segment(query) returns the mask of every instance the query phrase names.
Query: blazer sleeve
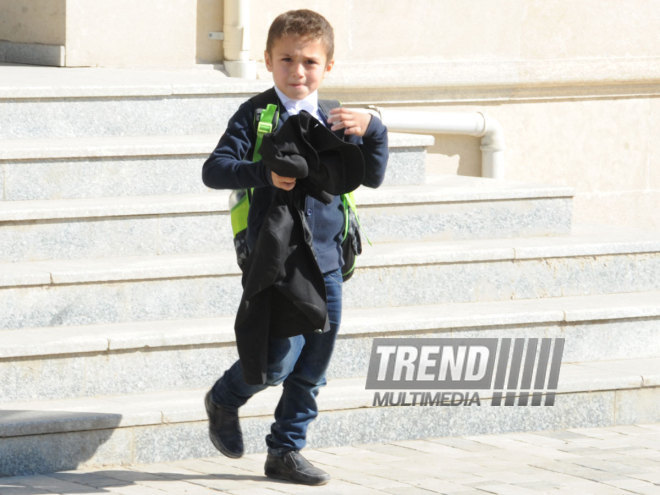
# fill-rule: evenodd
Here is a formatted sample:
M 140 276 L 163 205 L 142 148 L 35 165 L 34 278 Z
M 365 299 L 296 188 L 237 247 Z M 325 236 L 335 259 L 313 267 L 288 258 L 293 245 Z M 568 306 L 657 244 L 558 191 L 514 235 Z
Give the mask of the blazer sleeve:
M 242 104 L 234 115 L 230 118 L 225 131 L 214 150 L 205 162 L 202 168 L 202 180 L 206 186 L 217 189 L 238 189 L 260 187 L 271 185 L 270 176 L 261 161 L 254 162 L 250 160 L 256 136 L 254 128 L 254 109 L 251 101 L 247 101 Z
M 366 132 L 358 144 L 362 152 L 365 162 L 365 177 L 363 181 L 363 185 L 374 188 L 379 187 L 383 182 L 389 155 L 388 138 L 388 132 L 386 127 L 378 117 L 372 116 L 372 117 Z

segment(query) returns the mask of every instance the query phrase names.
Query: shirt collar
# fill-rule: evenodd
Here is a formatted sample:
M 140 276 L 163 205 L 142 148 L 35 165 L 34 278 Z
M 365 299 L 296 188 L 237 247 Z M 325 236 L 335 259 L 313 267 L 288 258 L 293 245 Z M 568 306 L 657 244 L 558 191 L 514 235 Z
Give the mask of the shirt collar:
M 314 116 L 318 118 L 318 92 L 315 91 L 302 100 L 294 100 L 289 98 L 275 86 L 275 90 L 279 98 L 289 115 L 297 115 L 301 110 L 305 110 Z

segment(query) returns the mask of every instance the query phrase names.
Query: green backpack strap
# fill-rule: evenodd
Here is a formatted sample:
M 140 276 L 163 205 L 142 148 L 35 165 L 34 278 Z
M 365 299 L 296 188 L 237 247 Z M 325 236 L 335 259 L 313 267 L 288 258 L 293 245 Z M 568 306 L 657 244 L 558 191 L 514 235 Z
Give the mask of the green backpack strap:
M 359 219 L 357 215 L 357 207 L 353 193 L 354 192 L 350 192 L 341 195 L 341 200 L 343 205 L 344 211 L 352 211 L 359 226 Z M 348 234 L 350 225 L 350 215 L 346 214 L 344 216 L 344 231 L 342 236 L 342 240 L 345 239 Z
M 252 193 L 252 189 L 233 190 L 229 197 L 230 215 L 234 243 L 239 267 L 243 269 L 249 253 L 247 242 L 247 233 L 248 219 Z M 264 109 L 257 109 L 255 116 L 255 126 L 257 134 L 252 159 L 253 162 L 261 160 L 260 148 L 265 135 L 274 131 L 277 127 L 279 120 L 279 113 L 277 104 L 268 103 Z
M 353 192 L 340 195 L 344 214 L 344 228 L 341 243 L 342 256 L 344 263 L 341 270 L 343 280 L 346 281 L 352 277 L 357 263 L 357 258 L 362 252 L 361 230 L 360 222 L 357 213 L 357 208 Z
M 279 119 L 278 105 L 270 103 L 266 107 L 265 109 L 258 109 L 255 116 L 257 137 L 255 143 L 252 160 L 254 162 L 261 160 L 260 147 L 261 147 L 264 135 L 271 133 L 276 129 Z
M 247 229 L 248 217 L 252 193 L 251 189 L 234 190 L 230 197 L 230 214 L 233 234 L 235 238 L 241 232 Z M 253 162 L 261 160 L 260 148 L 263 140 L 264 135 L 272 132 L 277 126 L 279 119 L 278 105 L 273 104 L 268 104 L 265 109 L 258 109 L 255 115 L 255 125 L 257 134 L 252 159 Z

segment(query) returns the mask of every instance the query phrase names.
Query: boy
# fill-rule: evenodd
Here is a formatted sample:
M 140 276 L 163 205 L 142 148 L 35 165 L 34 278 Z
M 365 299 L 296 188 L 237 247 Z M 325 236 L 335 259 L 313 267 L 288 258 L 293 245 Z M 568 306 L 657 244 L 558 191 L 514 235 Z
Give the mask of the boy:
M 330 330 L 323 333 L 307 333 L 293 337 L 268 339 L 268 365 L 265 384 L 246 384 L 240 360 L 227 370 L 206 395 L 205 404 L 209 419 L 209 435 L 216 448 L 225 455 L 236 458 L 243 454 L 243 443 L 237 410 L 253 395 L 269 386 L 283 384 L 283 391 L 275 412 L 275 420 L 266 439 L 268 451 L 264 472 L 268 477 L 312 485 L 327 484 L 329 475 L 306 460 L 299 452 L 304 446 L 308 424 L 319 414 L 315 398 L 325 382 L 325 373 L 331 356 L 341 317 L 342 268 L 341 241 L 344 220 L 340 198 L 335 195 L 329 205 L 308 196 L 305 200 L 304 216 L 312 236 L 313 252 L 325 282 Z M 269 30 L 265 55 L 266 68 L 272 73 L 281 122 L 304 109 L 346 141 L 358 145 L 363 155 L 366 169 L 363 185 L 377 188 L 383 181 L 388 156 L 387 131 L 379 119 L 368 114 L 342 108 L 335 108 L 325 115 L 318 105 L 318 90 L 326 74 L 333 68 L 334 41 L 332 28 L 326 19 L 317 13 L 305 9 L 283 13 L 274 20 Z M 266 168 L 262 161 L 250 162 L 256 138 L 254 103 L 248 99 L 230 119 L 225 133 L 203 167 L 203 181 L 209 187 L 231 189 L 254 188 L 249 214 L 247 240 L 250 250 L 254 245 L 265 214 L 277 190 L 292 191 L 296 186 L 296 179 L 280 176 Z

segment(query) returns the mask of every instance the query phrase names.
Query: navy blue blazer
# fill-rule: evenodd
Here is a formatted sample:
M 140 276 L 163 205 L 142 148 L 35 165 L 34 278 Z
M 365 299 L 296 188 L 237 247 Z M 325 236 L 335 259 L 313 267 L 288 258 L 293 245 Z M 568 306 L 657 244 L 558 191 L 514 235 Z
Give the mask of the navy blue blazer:
M 256 135 L 254 122 L 256 109 L 252 98 L 242 104 L 229 121 L 226 130 L 215 149 L 203 165 L 202 178 L 206 186 L 218 189 L 234 189 L 255 188 L 249 214 L 247 240 L 249 249 L 253 249 L 267 211 L 277 190 L 272 184 L 269 172 L 261 161 L 255 162 L 251 161 Z M 330 204 L 326 205 L 310 196 L 306 198 L 304 211 L 307 223 L 312 233 L 313 245 L 319 267 L 323 274 L 341 268 L 343 263 L 341 252 L 341 240 L 344 224 L 344 218 L 340 199 L 337 195 Z M 343 131 L 335 132 L 338 136 L 348 142 L 358 145 L 364 157 L 366 170 L 363 185 L 374 188 L 380 186 L 384 178 L 389 153 L 388 146 L 387 129 L 378 118 L 372 118 L 364 137 L 344 135 Z M 282 104 L 275 94 L 280 110 L 280 125 L 289 117 Z M 320 112 L 327 125 L 327 116 Z

